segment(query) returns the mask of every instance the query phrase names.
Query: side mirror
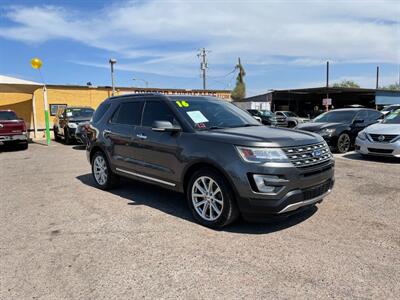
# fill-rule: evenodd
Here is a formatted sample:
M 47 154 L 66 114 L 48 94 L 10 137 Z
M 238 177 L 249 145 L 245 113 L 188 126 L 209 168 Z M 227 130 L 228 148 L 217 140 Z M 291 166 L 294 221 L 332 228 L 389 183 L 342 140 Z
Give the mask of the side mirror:
M 174 126 L 171 122 L 167 121 L 154 121 L 152 128 L 153 131 L 162 132 L 177 132 L 181 131 L 181 127 L 177 126 Z
M 357 124 L 364 123 L 364 120 L 362 119 L 355 119 L 353 122 L 353 124 Z

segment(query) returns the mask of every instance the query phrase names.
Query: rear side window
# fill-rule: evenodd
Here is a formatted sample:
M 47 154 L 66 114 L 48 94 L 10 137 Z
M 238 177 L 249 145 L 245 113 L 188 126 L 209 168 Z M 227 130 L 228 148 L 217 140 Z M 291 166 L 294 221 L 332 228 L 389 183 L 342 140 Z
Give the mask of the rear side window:
M 130 125 L 140 125 L 141 121 L 142 110 L 143 106 L 143 102 L 136 101 L 134 102 L 124 102 L 122 103 L 114 114 L 111 120 L 112 123 Z
M 152 127 L 155 120 L 156 121 L 168 121 L 176 125 L 178 124 L 177 120 L 176 120 L 174 115 L 171 110 L 165 102 L 159 101 L 147 101 L 145 107 L 144 111 L 143 118 L 142 126 Z
M 110 102 L 103 102 L 97 109 L 94 114 L 92 120 L 95 123 L 97 123 L 103 116 L 107 111 L 110 108 L 111 104 Z

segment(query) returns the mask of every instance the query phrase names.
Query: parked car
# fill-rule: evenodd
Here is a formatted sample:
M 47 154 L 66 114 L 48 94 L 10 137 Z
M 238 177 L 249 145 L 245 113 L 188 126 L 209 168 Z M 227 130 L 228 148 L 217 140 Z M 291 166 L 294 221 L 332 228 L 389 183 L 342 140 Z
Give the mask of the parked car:
M 102 103 L 95 113 L 90 126 L 93 132 L 86 154 L 92 167 L 92 173 L 96 186 L 105 190 L 114 187 L 120 177 L 126 177 L 154 184 L 186 194 L 187 202 L 194 217 L 200 224 L 214 228 L 220 228 L 234 221 L 241 214 L 246 220 L 264 220 L 271 215 L 287 216 L 320 202 L 331 191 L 334 181 L 334 161 L 327 145 L 322 138 L 317 134 L 264 126 L 246 112 L 232 104 L 213 97 L 199 96 L 168 96 L 157 94 L 114 96 Z
M 89 107 L 85 107 L 71 106 L 72 107 L 60 108 L 55 117 L 53 125 L 54 135 L 56 141 L 61 141 L 62 137 L 66 144 L 70 144 L 75 140 L 77 140 L 76 133 L 77 128 L 80 123 L 89 121 L 94 113 L 94 109 Z
M 276 125 L 276 117 L 274 113 L 270 111 L 266 110 L 249 109 L 247 110 L 252 116 L 257 117 L 260 119 L 262 124 L 267 125 Z
M 372 125 L 361 131 L 359 133 L 356 139 L 356 151 L 362 155 L 376 155 L 396 157 L 400 157 L 400 109 L 399 109 L 389 114 L 381 123 Z
M 381 111 L 384 115 L 387 115 L 399 109 L 400 109 L 400 104 L 392 104 L 394 105 L 389 105 L 384 107 Z
M 308 122 L 311 120 L 307 118 L 302 118 L 293 112 L 289 111 L 276 111 L 275 114 L 278 120 L 278 125 L 282 126 L 286 126 L 290 128 L 296 127 L 297 125 L 303 123 Z M 284 118 L 284 122 L 280 121 Z
M 19 145 L 23 149 L 28 149 L 28 141 L 27 128 L 25 123 L 23 119 L 19 118 L 15 112 L 11 110 L 0 110 L 0 144 L 9 145 Z
M 348 151 L 353 147 L 357 134 L 362 130 L 368 126 L 378 122 L 383 118 L 383 114 L 377 110 L 360 108 L 346 108 L 342 109 L 337 109 L 326 112 L 313 119 L 310 123 L 300 124 L 296 127 L 298 129 L 317 133 L 321 135 L 332 149 L 340 153 L 344 153 Z

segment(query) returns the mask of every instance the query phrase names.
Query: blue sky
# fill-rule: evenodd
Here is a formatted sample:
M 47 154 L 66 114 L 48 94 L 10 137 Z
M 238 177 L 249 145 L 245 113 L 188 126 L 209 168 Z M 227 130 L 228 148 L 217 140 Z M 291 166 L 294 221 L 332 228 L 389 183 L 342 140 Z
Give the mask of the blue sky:
M 198 49 L 204 47 L 211 50 L 208 56 L 208 87 L 216 89 L 232 89 L 235 83 L 235 73 L 231 73 L 239 55 L 247 73 L 245 78 L 249 96 L 273 89 L 321 86 L 325 84 L 325 60 L 331 61 L 331 82 L 345 79 L 354 80 L 364 87 L 374 87 L 376 65 L 381 67 L 381 85 L 391 84 L 398 80 L 400 57 L 400 1 L 222 1 L 179 0 L 163 1 L 77 1 L 72 0 L 48 1 L 3 1 L 0 10 L 0 74 L 39 81 L 38 74 L 30 67 L 29 62 L 32 57 L 40 57 L 44 63 L 42 71 L 47 82 L 57 84 L 85 84 L 89 81 L 96 85 L 110 85 L 108 60 L 112 57 L 118 60 L 116 67 L 116 81 L 118 86 L 145 86 L 142 81 L 133 82 L 132 78 L 144 79 L 153 87 L 176 88 L 202 88 L 199 68 Z

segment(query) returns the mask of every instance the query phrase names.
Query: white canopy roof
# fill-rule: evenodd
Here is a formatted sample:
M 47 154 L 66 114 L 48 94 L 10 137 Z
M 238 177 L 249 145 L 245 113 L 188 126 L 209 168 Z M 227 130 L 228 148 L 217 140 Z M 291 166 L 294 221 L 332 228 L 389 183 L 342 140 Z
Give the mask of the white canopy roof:
M 12 77 L 7 76 L 3 75 L 0 75 L 0 84 L 4 84 L 23 85 L 31 85 L 42 86 L 43 84 L 41 83 L 30 81 Z

